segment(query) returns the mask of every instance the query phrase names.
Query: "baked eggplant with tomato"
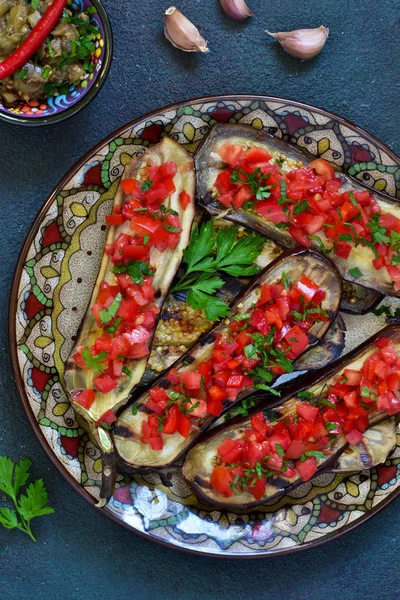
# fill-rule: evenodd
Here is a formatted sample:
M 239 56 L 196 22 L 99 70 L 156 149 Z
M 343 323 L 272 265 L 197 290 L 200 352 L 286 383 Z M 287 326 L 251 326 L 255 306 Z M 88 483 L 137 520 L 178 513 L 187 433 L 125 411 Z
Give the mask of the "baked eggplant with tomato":
M 141 382 L 141 386 L 149 386 L 159 374 L 168 368 L 195 344 L 200 336 L 210 330 L 214 323 L 208 319 L 205 310 L 201 308 L 194 308 L 189 302 L 186 292 L 169 293 L 163 307 L 155 333 L 151 352 L 146 372 Z M 340 355 L 344 346 L 344 336 L 345 326 L 340 316 L 333 324 L 323 342 L 301 359 L 301 369 L 320 368 Z M 237 296 L 242 293 L 251 281 L 251 277 L 233 277 L 221 272 L 217 272 L 224 282 L 221 288 L 216 291 L 216 297 L 227 305 L 231 305 Z M 259 254 L 253 264 L 260 269 L 264 268 L 285 251 L 272 241 L 262 237 L 265 241 Z M 213 226 L 216 232 L 233 230 L 232 224 L 222 219 L 213 221 Z M 237 228 L 236 240 L 244 240 L 250 233 L 242 228 Z M 296 364 L 300 369 L 300 360 Z M 177 273 L 178 283 L 180 272 Z M 343 297 L 341 307 L 343 309 Z
M 345 280 L 356 283 L 381 293 L 400 297 L 400 204 L 389 197 L 355 182 L 342 173 L 337 172 L 325 159 L 311 159 L 306 153 L 261 131 L 242 125 L 216 124 L 195 156 L 199 202 L 212 216 L 218 215 L 262 233 L 288 248 L 298 246 L 317 248 L 330 256 Z
M 87 312 L 81 324 L 79 336 L 66 365 L 65 381 L 73 406 L 90 424 L 92 432 L 98 427 L 109 428 L 116 419 L 115 413 L 127 400 L 133 387 L 141 380 L 147 364 L 154 332 L 160 311 L 182 259 L 182 254 L 189 241 L 191 227 L 195 212 L 194 205 L 195 180 L 193 159 L 179 144 L 167 137 L 127 165 L 117 193 L 112 214 L 106 217 L 106 222 L 110 227 L 99 272 Z M 109 444 L 103 431 L 100 441 L 110 450 Z
M 288 394 L 275 409 L 263 410 L 258 405 L 249 417 L 237 418 L 210 431 L 187 454 L 182 469 L 183 477 L 190 485 L 199 500 L 220 508 L 249 509 L 288 493 L 301 483 L 309 480 L 321 472 L 334 469 L 352 470 L 362 463 L 361 468 L 369 468 L 379 460 L 383 462 L 394 445 L 393 422 L 375 432 L 375 439 L 392 432 L 385 444 L 380 446 L 380 453 L 376 451 L 366 456 L 362 446 L 368 446 L 368 439 L 374 436 L 370 427 L 400 412 L 400 325 L 388 327 L 331 367 L 324 375 L 312 379 L 308 385 Z M 358 451 L 346 462 L 346 452 L 358 445 Z
M 260 272 L 232 305 L 230 317 L 220 322 L 158 379 L 133 405 L 126 408 L 119 417 L 112 434 L 120 472 L 131 473 L 148 468 L 156 469 L 171 465 L 183 455 L 203 431 L 237 403 L 251 394 L 268 391 L 280 395 L 271 386 L 280 375 L 296 371 L 296 361 L 322 340 L 336 317 L 341 301 L 341 277 L 332 263 L 323 256 L 307 249 L 286 253 Z

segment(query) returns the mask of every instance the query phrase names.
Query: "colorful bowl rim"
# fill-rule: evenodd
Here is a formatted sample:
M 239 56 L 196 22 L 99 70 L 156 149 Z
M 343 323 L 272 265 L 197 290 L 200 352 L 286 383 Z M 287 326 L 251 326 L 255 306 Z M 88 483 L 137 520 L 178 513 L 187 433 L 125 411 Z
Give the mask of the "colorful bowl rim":
M 113 55 L 113 33 L 109 17 L 103 5 L 100 0 L 89 0 L 96 8 L 104 29 L 104 58 L 100 69 L 93 85 L 77 102 L 55 114 L 47 116 L 31 118 L 2 112 L 0 106 L 0 120 L 10 124 L 32 127 L 48 125 L 61 122 L 71 117 L 87 106 L 96 96 L 102 87 L 106 79 L 111 66 Z
M 93 147 L 80 159 L 75 163 L 58 183 L 45 201 L 35 218 L 27 234 L 18 257 L 11 288 L 8 318 L 9 351 L 14 378 L 24 411 L 29 423 L 44 452 L 68 484 L 98 512 L 133 534 L 162 546 L 188 554 L 227 559 L 259 559 L 296 553 L 323 545 L 357 528 L 380 512 L 400 496 L 400 488 L 359 519 L 345 526 L 337 532 L 333 531 L 322 538 L 288 549 L 270 550 L 244 554 L 237 552 L 222 554 L 209 551 L 191 549 L 153 536 L 149 533 L 135 529 L 105 508 L 96 508 L 96 501 L 73 477 L 55 455 L 48 443 L 34 415 L 25 390 L 25 386 L 20 373 L 17 351 L 16 324 L 15 318 L 17 306 L 19 282 L 28 251 L 40 227 L 43 218 L 59 191 L 81 167 L 105 145 L 142 121 L 146 121 L 162 112 L 174 110 L 186 105 L 196 103 L 222 102 L 240 100 L 264 101 L 290 103 L 302 109 L 310 109 L 330 118 L 333 118 L 343 125 L 350 126 L 364 136 L 366 136 L 384 149 L 393 160 L 400 161 L 400 159 L 393 151 L 377 138 L 352 122 L 339 116 L 334 113 L 306 103 L 286 98 L 256 94 L 223 94 L 197 97 L 167 105 L 144 114 L 118 128 Z

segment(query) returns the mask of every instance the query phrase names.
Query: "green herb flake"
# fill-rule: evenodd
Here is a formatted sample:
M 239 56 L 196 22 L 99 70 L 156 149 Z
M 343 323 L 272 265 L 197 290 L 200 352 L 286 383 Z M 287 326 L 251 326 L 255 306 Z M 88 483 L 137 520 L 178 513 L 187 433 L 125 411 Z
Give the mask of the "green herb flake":
M 107 359 L 108 353 L 106 352 L 101 352 L 96 355 L 92 355 L 89 348 L 85 347 L 82 351 L 82 357 L 87 367 L 97 372 L 101 372 L 106 370 L 107 366 L 103 363 Z
M 354 277 L 361 277 L 364 275 L 358 267 L 355 267 L 350 269 L 349 270 L 348 272 Z
M 278 455 L 278 456 L 283 457 L 285 453 L 281 444 L 277 443 L 275 445 L 276 451 Z
M 122 296 L 120 292 L 118 293 L 108 308 L 103 309 L 99 311 L 99 316 L 102 323 L 109 323 L 114 318 L 117 313 L 122 301 Z

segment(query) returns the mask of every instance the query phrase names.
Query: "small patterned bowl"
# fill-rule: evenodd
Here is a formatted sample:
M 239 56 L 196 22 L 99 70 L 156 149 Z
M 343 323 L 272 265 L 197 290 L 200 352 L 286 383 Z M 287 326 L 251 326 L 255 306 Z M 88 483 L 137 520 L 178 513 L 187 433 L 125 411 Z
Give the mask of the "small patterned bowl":
M 111 64 L 113 51 L 113 37 L 110 22 L 104 7 L 99 0 L 72 0 L 68 7 L 79 13 L 93 6 L 97 12 L 90 15 L 90 22 L 99 28 L 100 33 L 95 41 L 96 49 L 93 58 L 96 67 L 78 86 L 71 86 L 67 94 L 63 94 L 56 97 L 50 97 L 41 103 L 36 101 L 26 102 L 22 100 L 12 107 L 5 106 L 0 98 L 0 120 L 19 125 L 30 126 L 36 126 L 57 123 L 72 116 L 89 104 L 101 88 L 107 76 Z

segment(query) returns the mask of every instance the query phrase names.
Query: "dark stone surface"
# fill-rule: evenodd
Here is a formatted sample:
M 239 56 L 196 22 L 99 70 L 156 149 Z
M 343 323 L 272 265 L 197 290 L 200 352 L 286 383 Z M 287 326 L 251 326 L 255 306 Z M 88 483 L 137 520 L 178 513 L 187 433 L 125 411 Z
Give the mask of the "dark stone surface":
M 39 541 L 36 545 L 20 533 L 0 529 L 0 600 L 126 598 L 141 599 L 258 599 L 317 600 L 327 597 L 345 600 L 394 599 L 399 585 L 400 504 L 399 500 L 361 528 L 325 546 L 299 554 L 249 562 L 230 561 L 185 555 L 136 537 L 95 512 L 67 485 L 43 453 L 26 420 L 14 386 L 8 354 L 7 309 L 12 276 L 21 244 L 38 209 L 61 176 L 93 145 L 121 125 L 143 113 L 172 102 L 200 95 L 230 93 L 263 93 L 305 101 L 342 115 L 374 134 L 399 153 L 398 86 L 399 47 L 398 4 L 395 0 L 382 0 L 378 3 L 349 0 L 248 1 L 257 16 L 251 22 L 239 23 L 231 21 L 220 11 L 217 0 L 183 0 L 178 6 L 193 19 L 209 42 L 211 53 L 199 56 L 182 54 L 164 41 L 162 33 L 162 12 L 168 5 L 166 1 L 105 0 L 115 33 L 115 54 L 111 71 L 104 88 L 88 109 L 63 124 L 35 130 L 0 124 L 1 163 L 0 169 L 1 293 L 0 373 L 1 405 L 0 451 L 18 459 L 27 454 L 33 459 L 33 476 L 44 477 L 56 515 L 40 519 L 35 526 Z M 286 55 L 262 32 L 315 26 L 328 25 L 331 32 L 325 51 L 311 63 L 300 63 Z

